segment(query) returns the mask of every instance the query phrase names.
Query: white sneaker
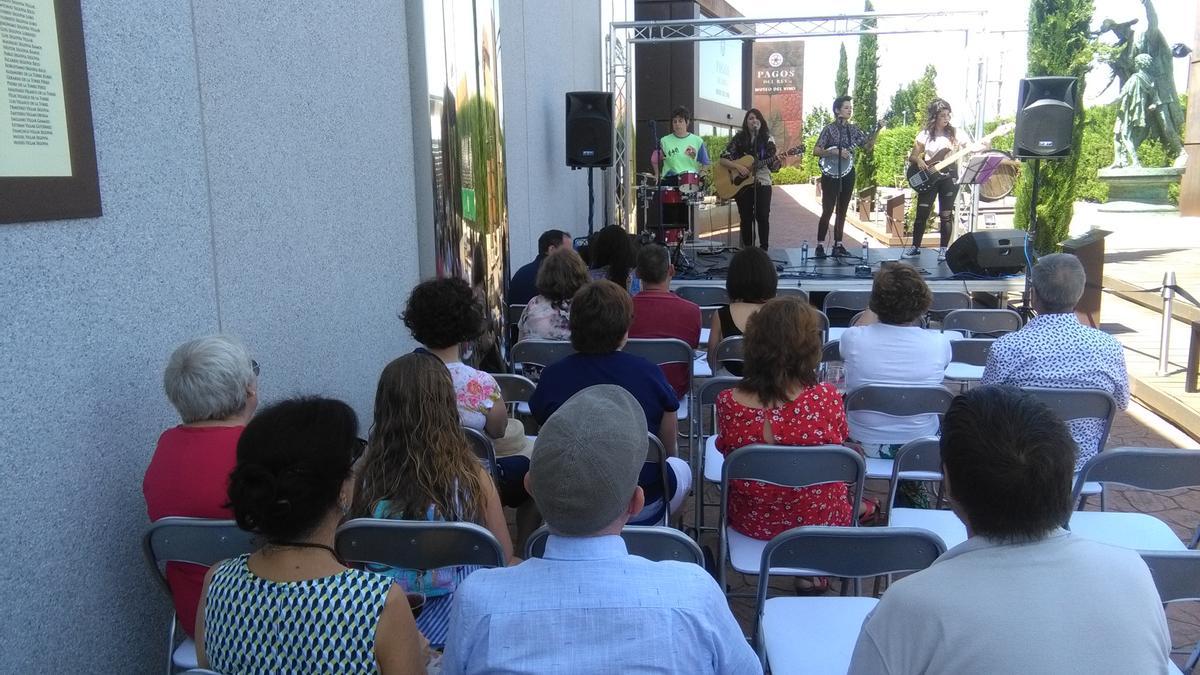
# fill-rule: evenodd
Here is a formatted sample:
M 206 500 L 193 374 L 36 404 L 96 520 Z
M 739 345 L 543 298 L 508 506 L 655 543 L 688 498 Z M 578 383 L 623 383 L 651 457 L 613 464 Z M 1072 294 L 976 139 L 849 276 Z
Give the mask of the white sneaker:
M 920 257 L 920 249 L 914 246 L 907 250 L 903 255 L 905 257 Z
M 940 262 L 944 262 L 946 259 L 946 250 L 943 246 L 938 248 L 937 261 Z

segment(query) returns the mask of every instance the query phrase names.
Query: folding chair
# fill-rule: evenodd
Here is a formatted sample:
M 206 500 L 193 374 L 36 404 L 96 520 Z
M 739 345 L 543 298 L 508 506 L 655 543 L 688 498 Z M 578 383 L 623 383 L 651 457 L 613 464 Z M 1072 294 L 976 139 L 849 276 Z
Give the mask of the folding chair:
M 518 342 L 513 346 L 511 352 L 512 364 L 515 373 L 516 364 L 528 364 L 543 367 L 552 364 L 569 355 L 576 352 L 569 341 L 562 341 L 531 339 Z
M 356 518 L 343 523 L 335 534 L 335 549 L 345 562 L 381 564 L 397 568 L 425 570 L 468 565 L 490 567 L 504 567 L 508 562 L 499 541 L 485 527 L 469 522 L 422 521 L 367 518 Z
M 645 464 L 657 464 L 657 474 L 662 499 L 646 504 L 641 512 L 630 518 L 631 521 L 637 520 L 636 525 L 665 525 L 669 524 L 671 494 L 668 488 L 667 472 L 670 471 L 666 461 L 668 454 L 660 440 L 654 433 L 648 432 L 648 448 Z
M 1023 388 L 1021 389 L 1033 395 L 1048 406 L 1062 421 L 1067 422 L 1077 419 L 1098 418 L 1104 421 L 1103 429 L 1096 454 L 1103 453 L 1117 410 L 1116 402 L 1109 393 L 1101 390 L 1080 389 Z M 1101 510 L 1105 510 L 1106 503 L 1102 485 L 1096 482 L 1090 482 L 1083 487 L 1077 508 L 1083 510 L 1087 497 L 1093 494 L 1099 494 Z
M 807 292 L 799 288 L 793 287 L 778 287 L 776 291 L 776 297 L 795 297 L 807 302 L 809 299 Z
M 501 373 L 492 375 L 500 388 L 502 396 L 509 409 L 510 417 L 518 413 L 526 415 L 530 414 L 528 402 L 537 386 L 529 379 L 521 375 Z
M 144 556 L 169 599 L 170 589 L 167 583 L 165 567 L 168 562 L 191 563 L 209 567 L 218 562 L 245 553 L 251 553 L 259 548 L 255 534 L 239 529 L 235 521 L 180 517 L 169 517 L 156 520 L 147 530 L 142 541 Z M 168 627 L 166 672 L 169 675 L 175 671 L 198 668 L 198 663 L 194 640 L 187 637 L 176 647 L 177 618 L 173 610 Z
M 967 540 L 967 532 L 961 520 L 950 510 L 936 509 L 896 508 L 895 501 L 901 480 L 939 482 L 943 480 L 940 452 L 940 440 L 935 437 L 927 437 L 908 442 L 897 452 L 894 462 L 887 503 L 888 519 L 888 528 L 896 527 L 915 528 L 928 531 L 937 536 L 948 550 Z
M 733 530 L 728 524 L 728 502 L 730 494 L 730 482 L 734 480 L 756 480 L 784 486 L 801 487 L 823 483 L 842 482 L 854 484 L 850 491 L 852 508 L 856 509 L 862 498 L 864 479 L 864 462 L 857 452 L 843 446 L 828 445 L 814 446 L 785 446 L 756 444 L 740 448 L 726 457 L 722 467 L 720 525 L 720 552 L 718 564 L 719 584 L 728 593 L 726 562 L 736 571 L 745 574 L 754 574 L 758 572 L 766 542 L 754 539 Z M 813 576 L 819 574 L 807 569 L 791 569 L 777 573 L 799 576 Z M 851 526 L 857 526 L 857 519 L 851 514 Z
M 700 306 L 717 306 L 730 304 L 730 299 L 725 288 L 720 286 L 680 286 L 672 290 L 678 296 Z
M 849 319 L 857 313 L 868 308 L 871 292 L 867 291 L 835 290 L 828 293 L 825 298 L 822 307 L 822 311 L 826 316 L 831 325 L 844 326 L 849 325 Z
M 977 382 L 981 379 L 990 349 L 995 340 L 994 338 L 968 338 L 951 340 L 952 359 L 945 371 L 945 378 L 961 385 L 964 390 L 972 382 Z
M 656 338 L 654 339 L 628 339 L 622 351 L 639 356 L 648 360 L 661 368 L 666 365 L 679 364 L 687 368 L 687 392 L 692 391 L 694 353 L 692 347 L 682 340 L 670 338 Z M 680 420 L 686 420 L 689 416 L 690 400 L 685 396 L 680 407 L 681 414 L 677 413 Z
M 481 463 L 492 477 L 494 482 L 499 482 L 499 471 L 493 444 L 491 439 L 481 431 L 464 426 L 462 429 L 467 438 L 471 448 Z
M 1148 552 L 1144 551 L 1140 554 L 1150 570 L 1161 599 L 1164 604 L 1180 601 L 1200 601 L 1200 551 Z M 1200 643 L 1196 644 L 1181 671 L 1177 669 L 1171 672 L 1192 673 L 1200 657 Z
M 1083 467 L 1076 478 L 1072 494 L 1073 502 L 1079 499 L 1086 482 L 1112 483 L 1148 490 L 1164 490 L 1200 486 L 1200 451 L 1188 450 L 1143 448 L 1116 448 L 1093 456 Z M 1152 515 L 1140 513 L 1073 511 L 1066 526 L 1074 533 L 1087 538 L 1122 547 L 1145 551 L 1184 550 L 1185 545 L 1167 524 Z
M 707 483 L 720 484 L 722 468 L 725 459 L 716 446 L 717 429 L 715 407 L 715 400 L 722 391 L 735 387 L 742 378 L 734 377 L 719 377 L 708 380 L 702 385 L 697 393 L 696 419 L 702 422 L 704 411 L 712 407 L 712 434 L 705 434 L 702 424 L 692 426 L 697 430 L 695 447 L 699 448 L 697 473 L 698 479 L 695 483 L 694 491 L 695 503 L 695 529 L 697 540 L 703 530 L 716 530 L 716 527 L 707 527 L 703 525 L 705 508 L 710 504 L 704 501 L 704 490 Z
M 930 322 L 942 323 L 946 315 L 952 311 L 970 309 L 972 305 L 972 299 L 968 293 L 961 291 L 933 291 L 931 304 L 926 315 Z
M 726 337 L 717 345 L 716 356 L 717 362 L 723 365 L 726 362 L 742 363 L 744 360 L 743 336 Z
M 700 306 L 701 314 L 701 323 L 702 329 L 707 329 L 711 326 L 713 317 L 719 309 L 719 306 L 711 306 L 704 305 Z
M 778 535 L 764 547 L 759 570 L 754 628 L 754 645 L 764 666 L 774 675 L 846 673 L 864 620 L 879 601 L 873 597 L 857 597 L 861 578 L 922 570 L 932 564 L 945 550 L 941 542 L 929 532 L 906 528 L 800 527 Z M 771 575 L 782 569 L 801 568 L 817 570 L 818 574 L 855 579 L 855 597 L 781 597 L 766 599 Z
M 651 526 L 625 526 L 620 534 L 625 542 L 629 553 L 653 561 L 675 561 L 693 563 L 704 567 L 704 559 L 702 551 L 694 541 L 678 530 L 669 527 Z M 543 558 L 547 539 L 550 533 L 547 526 L 543 526 L 531 534 L 526 544 L 525 558 Z
M 519 335 L 519 321 L 524 312 L 526 305 L 524 304 L 517 303 L 508 305 L 506 320 L 507 322 L 507 331 L 510 343 L 514 344 L 518 341 Z
M 1003 335 L 1021 329 L 1021 317 L 1016 311 L 1005 309 L 959 309 L 948 312 L 942 322 L 942 331 L 948 331 L 955 330 L 964 332 L 967 337 L 984 337 L 997 338 Z
M 840 342 L 837 340 L 832 340 L 825 343 L 822 348 L 821 363 L 836 362 L 840 362 L 843 360 L 840 354 Z
M 872 384 L 859 387 L 847 393 L 845 399 L 845 409 L 847 413 L 862 411 L 875 412 L 894 417 L 907 417 L 926 414 L 944 415 L 953 399 L 953 393 L 941 386 L 892 385 Z M 878 458 L 866 458 L 866 477 L 873 479 L 889 479 L 893 473 L 893 460 Z

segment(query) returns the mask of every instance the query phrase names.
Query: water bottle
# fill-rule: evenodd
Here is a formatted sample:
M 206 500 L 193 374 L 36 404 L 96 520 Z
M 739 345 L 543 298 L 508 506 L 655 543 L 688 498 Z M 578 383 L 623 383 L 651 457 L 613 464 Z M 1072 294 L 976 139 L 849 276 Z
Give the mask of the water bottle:
M 862 256 L 864 262 L 869 262 L 869 237 L 864 237 L 862 244 Z
M 807 240 L 803 240 L 801 247 L 801 259 L 802 265 L 807 264 L 809 255 L 809 243 Z

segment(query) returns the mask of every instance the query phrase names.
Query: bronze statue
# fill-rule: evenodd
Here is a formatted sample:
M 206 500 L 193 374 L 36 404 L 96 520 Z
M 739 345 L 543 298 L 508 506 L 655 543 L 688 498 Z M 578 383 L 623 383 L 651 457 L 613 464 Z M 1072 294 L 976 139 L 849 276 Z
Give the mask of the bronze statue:
M 1176 157 L 1175 166 L 1183 166 L 1188 158 L 1182 147 L 1184 115 L 1173 77 L 1172 57 L 1186 55 L 1190 50 L 1183 46 L 1169 47 L 1159 27 L 1158 18 L 1151 0 L 1142 0 L 1147 20 L 1147 28 L 1139 33 L 1132 28 L 1137 19 L 1119 23 L 1109 19 L 1103 20 L 1098 35 L 1111 31 L 1117 38 L 1115 45 L 1100 45 L 1101 60 L 1108 64 L 1120 87 L 1120 99 L 1114 131 L 1114 161 L 1110 168 L 1140 167 L 1137 146 L 1148 137 L 1158 138 L 1168 154 Z

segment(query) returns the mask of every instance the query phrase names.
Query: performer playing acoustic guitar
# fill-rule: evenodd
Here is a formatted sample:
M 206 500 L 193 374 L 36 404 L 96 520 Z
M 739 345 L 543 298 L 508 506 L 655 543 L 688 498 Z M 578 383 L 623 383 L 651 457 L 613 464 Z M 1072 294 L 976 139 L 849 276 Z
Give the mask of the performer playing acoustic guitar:
M 699 174 L 702 166 L 707 166 L 710 162 L 706 145 L 701 137 L 688 131 L 690 113 L 687 108 L 681 106 L 672 111 L 672 133 L 660 138 L 660 148 L 652 153 L 651 162 L 660 185 L 676 187 L 680 186 L 680 176 L 686 176 L 690 180 L 695 180 L 695 188 L 699 188 Z M 684 199 L 670 204 L 664 200 L 662 207 L 662 225 L 689 225 L 688 212 L 691 206 Z
M 720 165 L 743 178 L 753 173 L 753 180 L 748 182 L 734 196 L 739 211 L 741 248 L 748 248 L 754 245 L 754 224 L 757 223 L 759 246 L 766 251 L 769 246 L 769 219 L 772 191 L 771 172 L 780 169 L 781 161 L 777 156 L 775 142 L 760 111 L 752 107 L 745 115 L 741 131 L 731 138 L 720 158 Z M 734 161 L 748 155 L 756 159 L 752 169 Z
M 858 147 L 872 148 L 875 140 L 874 133 L 870 136 L 857 126 L 849 122 L 853 112 L 851 97 L 846 95 L 835 98 L 832 108 L 836 120 L 821 131 L 813 151 L 814 155 L 823 159 L 821 180 L 822 200 L 822 213 L 818 225 L 817 242 L 814 257 L 825 257 L 824 241 L 828 232 L 830 218 L 836 208 L 831 256 L 849 256 L 842 243 L 846 214 L 855 183 L 855 174 L 853 160 L 854 149 Z
M 925 125 L 917 135 L 908 159 L 923 172 L 943 158 L 972 143 L 970 136 L 965 131 L 950 125 L 951 107 L 944 99 L 936 98 L 927 106 Z M 931 189 L 918 192 L 912 246 L 904 255 L 910 257 L 920 255 L 920 248 L 925 228 L 935 199 L 939 202 L 940 242 L 937 261 L 944 261 L 953 226 L 954 204 L 958 190 L 958 163 L 956 162 L 945 169 L 936 179 Z M 983 145 L 973 149 L 982 149 Z

